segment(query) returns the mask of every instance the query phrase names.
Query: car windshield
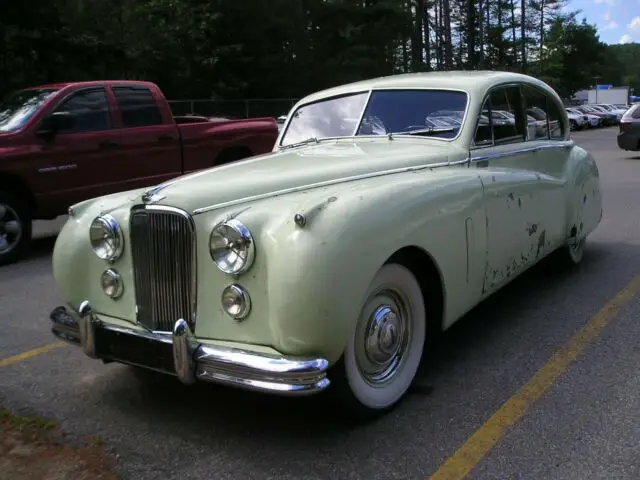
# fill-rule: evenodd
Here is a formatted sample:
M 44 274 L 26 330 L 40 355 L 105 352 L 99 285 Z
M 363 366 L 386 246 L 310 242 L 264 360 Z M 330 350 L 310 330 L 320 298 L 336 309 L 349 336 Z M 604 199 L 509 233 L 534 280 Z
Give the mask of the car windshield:
M 26 123 L 42 104 L 56 89 L 33 89 L 19 91 L 0 102 L 0 132 L 10 132 L 18 130 L 23 127 Z
M 462 120 L 467 107 L 467 96 L 466 92 L 428 89 L 414 89 L 410 90 L 374 90 L 369 97 L 369 92 L 365 92 L 332 98 L 301 106 L 291 115 L 291 119 L 281 142 L 281 146 L 294 145 L 305 141 L 326 138 L 397 134 L 418 135 L 450 139 L 456 137 L 462 125 Z

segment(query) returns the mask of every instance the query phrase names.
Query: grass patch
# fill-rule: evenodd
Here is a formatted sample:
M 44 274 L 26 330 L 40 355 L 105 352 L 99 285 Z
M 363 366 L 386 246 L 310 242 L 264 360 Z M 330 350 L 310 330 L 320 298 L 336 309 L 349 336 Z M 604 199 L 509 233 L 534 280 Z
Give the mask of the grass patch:
M 67 434 L 53 421 L 35 416 L 27 416 L 15 414 L 0 406 L 0 476 L 6 473 L 11 480 L 34 480 L 38 479 L 63 480 L 118 480 L 114 472 L 115 461 L 104 449 L 104 441 L 97 437 L 86 438 L 74 437 Z

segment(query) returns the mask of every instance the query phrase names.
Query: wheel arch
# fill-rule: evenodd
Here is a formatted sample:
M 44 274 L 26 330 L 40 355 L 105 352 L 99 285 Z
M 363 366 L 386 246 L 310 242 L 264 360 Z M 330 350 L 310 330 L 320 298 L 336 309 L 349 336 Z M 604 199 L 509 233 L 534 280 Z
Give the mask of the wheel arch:
M 409 245 L 396 250 L 383 264 L 397 263 L 402 265 L 411 271 L 416 278 L 420 286 L 424 301 L 425 310 L 427 314 L 427 332 L 431 334 L 439 334 L 442 330 L 444 316 L 445 300 L 445 288 L 442 273 L 436 261 L 431 254 L 422 248 L 414 245 Z M 428 335 L 428 339 L 432 336 Z
M 31 190 L 25 181 L 17 174 L 5 172 L 0 172 L 0 191 L 5 191 L 25 200 L 29 208 L 30 214 L 35 218 L 37 211 L 37 204 L 34 196 Z

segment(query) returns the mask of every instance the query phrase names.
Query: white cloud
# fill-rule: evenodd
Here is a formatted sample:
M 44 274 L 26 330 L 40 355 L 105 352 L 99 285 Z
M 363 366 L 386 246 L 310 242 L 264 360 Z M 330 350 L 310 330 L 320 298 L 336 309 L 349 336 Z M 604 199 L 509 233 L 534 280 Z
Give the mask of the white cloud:
M 604 13 L 603 18 L 606 23 L 602 28 L 602 30 L 609 30 L 618 28 L 618 26 L 617 22 L 612 19 L 611 14 L 611 10 L 609 9 Z
M 630 43 L 632 42 L 632 38 L 630 35 L 626 34 L 622 36 L 619 41 L 620 44 Z
M 633 33 L 640 35 L 640 16 L 636 16 L 636 17 L 632 19 L 630 23 L 628 25 L 628 29 Z

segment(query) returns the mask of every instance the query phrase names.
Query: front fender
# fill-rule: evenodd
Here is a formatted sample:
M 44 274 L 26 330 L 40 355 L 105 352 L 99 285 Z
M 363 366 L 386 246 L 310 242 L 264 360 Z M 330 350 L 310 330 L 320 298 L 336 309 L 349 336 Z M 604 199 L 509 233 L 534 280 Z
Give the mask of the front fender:
M 446 315 L 457 316 L 478 300 L 481 293 L 481 283 L 469 283 L 468 264 L 459 258 L 467 253 L 480 271 L 482 255 L 485 249 L 483 232 L 485 227 L 481 182 L 476 173 L 465 167 L 396 175 L 368 181 L 355 182 L 315 194 L 306 201 L 303 194 L 252 207 L 237 218 L 255 226 L 260 218 L 271 218 L 262 225 L 259 241 L 259 255 L 263 257 L 259 279 L 252 279 L 252 289 L 263 288 L 268 314 L 259 313 L 260 321 L 268 321 L 276 350 L 291 354 L 320 354 L 334 362 L 340 357 L 357 319 L 369 285 L 377 270 L 397 251 L 406 246 L 418 246 L 433 258 L 442 275 Z M 301 227 L 294 222 L 295 213 L 304 213 L 308 222 Z M 471 219 L 475 228 L 469 231 L 467 218 Z M 476 233 L 469 244 L 468 231 Z

